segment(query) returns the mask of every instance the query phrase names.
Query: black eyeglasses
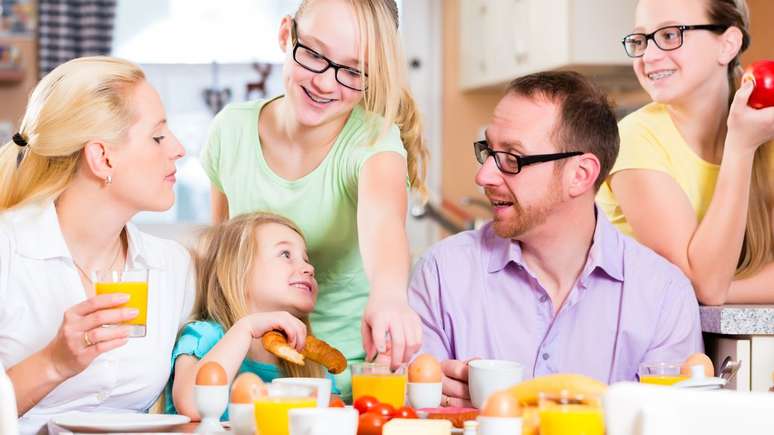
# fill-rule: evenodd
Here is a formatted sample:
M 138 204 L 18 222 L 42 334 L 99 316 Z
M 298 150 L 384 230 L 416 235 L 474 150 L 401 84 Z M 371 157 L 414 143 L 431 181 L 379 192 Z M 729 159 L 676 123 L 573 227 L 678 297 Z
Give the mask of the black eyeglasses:
M 335 80 L 344 87 L 357 91 L 364 91 L 366 87 L 365 80 L 368 76 L 364 73 L 358 70 L 344 65 L 338 64 L 332 61 L 318 52 L 306 46 L 299 42 L 295 20 L 291 19 L 292 25 L 291 37 L 294 45 L 293 52 L 293 58 L 297 64 L 311 72 L 318 73 L 322 73 L 326 71 L 330 68 L 334 69 Z
M 668 26 L 657 29 L 649 34 L 641 33 L 633 33 L 628 35 L 623 38 L 622 43 L 628 56 L 633 58 L 642 57 L 645 53 L 647 46 L 649 40 L 653 40 L 657 47 L 665 51 L 670 51 L 675 50 L 681 47 L 683 43 L 683 32 L 691 30 L 708 30 L 716 32 L 724 32 L 729 26 L 717 24 L 706 24 L 704 25 L 686 25 Z
M 503 151 L 496 151 L 491 148 L 486 140 L 474 142 L 474 151 L 478 162 L 483 165 L 489 156 L 494 157 L 496 165 L 501 172 L 512 175 L 518 174 L 524 166 L 563 159 L 584 154 L 582 151 L 576 151 L 557 153 L 522 156 Z

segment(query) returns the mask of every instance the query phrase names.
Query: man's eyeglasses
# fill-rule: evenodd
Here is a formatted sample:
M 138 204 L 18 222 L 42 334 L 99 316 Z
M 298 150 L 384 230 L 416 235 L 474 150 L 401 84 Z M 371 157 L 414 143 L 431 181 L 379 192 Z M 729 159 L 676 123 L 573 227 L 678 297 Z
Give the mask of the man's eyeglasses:
M 717 24 L 706 24 L 704 25 L 684 25 L 668 26 L 657 29 L 653 32 L 647 34 L 643 33 L 633 33 L 628 35 L 623 38 L 622 43 L 628 56 L 633 58 L 642 57 L 645 53 L 647 46 L 649 40 L 653 40 L 657 47 L 665 51 L 670 51 L 675 50 L 681 47 L 683 43 L 683 35 L 685 31 L 694 30 L 706 30 L 718 32 L 724 32 L 729 26 Z
M 356 69 L 343 65 L 338 64 L 332 61 L 318 52 L 306 46 L 299 42 L 296 23 L 293 18 L 291 30 L 291 37 L 294 45 L 293 52 L 293 59 L 302 67 L 314 73 L 322 73 L 326 71 L 330 68 L 334 68 L 334 75 L 337 82 L 347 88 L 357 91 L 364 91 L 366 87 L 365 80 L 368 75 Z
M 563 159 L 584 154 L 582 151 L 575 151 L 549 154 L 545 154 L 521 156 L 509 152 L 493 150 L 486 140 L 474 142 L 474 152 L 479 163 L 483 165 L 489 156 L 494 157 L 496 165 L 501 172 L 512 175 L 518 174 L 524 166 Z

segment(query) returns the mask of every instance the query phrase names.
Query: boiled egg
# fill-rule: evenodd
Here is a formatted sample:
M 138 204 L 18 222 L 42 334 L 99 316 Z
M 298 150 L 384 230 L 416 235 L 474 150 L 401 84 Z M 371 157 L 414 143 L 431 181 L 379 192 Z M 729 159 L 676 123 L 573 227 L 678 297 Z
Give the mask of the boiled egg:
M 408 381 L 412 383 L 440 383 L 442 375 L 440 364 L 436 358 L 429 354 L 421 354 L 409 365 L 408 374 Z
M 481 409 L 481 415 L 492 417 L 517 417 L 521 416 L 522 412 L 521 406 L 519 405 L 517 397 L 509 392 L 508 390 L 503 390 L 491 394 L 485 401 Z
M 202 365 L 199 369 L 196 376 L 196 385 L 227 385 L 228 381 L 226 373 L 222 366 L 218 362 L 211 361 Z
M 256 375 L 250 372 L 244 372 L 237 376 L 232 385 L 231 391 L 230 402 L 233 403 L 252 404 L 256 396 L 260 396 L 264 385 L 263 381 Z
M 700 365 L 704 367 L 705 377 L 714 377 L 714 369 L 713 364 L 710 358 L 706 355 L 702 353 L 695 353 L 686 358 L 686 359 L 681 366 L 680 375 L 690 377 L 691 375 L 691 367 L 695 365 Z

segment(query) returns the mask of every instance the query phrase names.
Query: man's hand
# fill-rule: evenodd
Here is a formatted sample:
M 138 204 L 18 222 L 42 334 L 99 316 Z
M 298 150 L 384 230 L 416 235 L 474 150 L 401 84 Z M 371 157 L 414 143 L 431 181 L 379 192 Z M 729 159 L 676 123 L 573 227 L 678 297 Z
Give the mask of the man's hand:
M 477 358 L 472 358 L 464 361 L 454 360 L 446 360 L 441 363 L 442 373 L 442 398 L 441 405 L 445 407 L 463 407 L 468 408 L 473 406 L 470 399 L 468 384 L 469 362 Z

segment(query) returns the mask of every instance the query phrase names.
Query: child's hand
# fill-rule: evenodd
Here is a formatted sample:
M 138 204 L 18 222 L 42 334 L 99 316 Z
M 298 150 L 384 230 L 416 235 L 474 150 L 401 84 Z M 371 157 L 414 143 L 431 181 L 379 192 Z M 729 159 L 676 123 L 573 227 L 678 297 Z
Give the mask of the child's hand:
M 289 345 L 300 352 L 304 346 L 307 333 L 306 325 L 299 319 L 287 312 L 283 311 L 271 312 L 254 313 L 246 316 L 238 321 L 245 324 L 254 339 L 259 339 L 267 332 L 274 330 L 280 330 L 284 332 L 287 337 Z

